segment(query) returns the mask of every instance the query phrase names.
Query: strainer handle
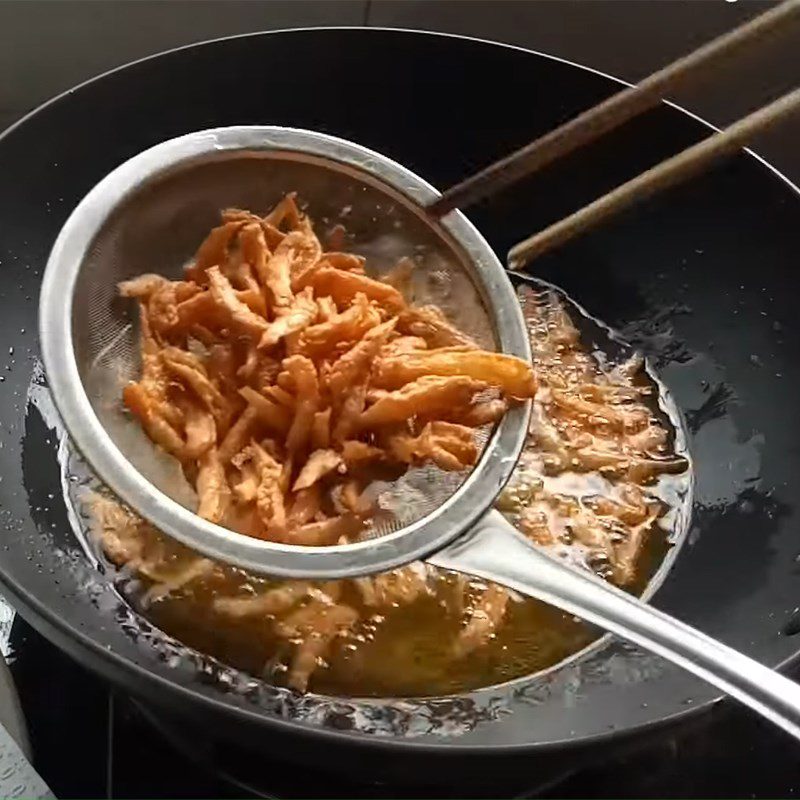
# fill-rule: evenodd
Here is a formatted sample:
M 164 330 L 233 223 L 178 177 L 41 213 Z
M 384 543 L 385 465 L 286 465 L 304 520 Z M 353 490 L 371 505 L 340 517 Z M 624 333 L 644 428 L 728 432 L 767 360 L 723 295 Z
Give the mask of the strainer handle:
M 490 580 L 546 602 L 597 625 L 671 661 L 735 698 L 800 740 L 800 685 L 752 659 L 588 573 L 563 564 L 530 544 L 497 511 L 492 511 L 468 533 L 427 560 L 434 565 Z

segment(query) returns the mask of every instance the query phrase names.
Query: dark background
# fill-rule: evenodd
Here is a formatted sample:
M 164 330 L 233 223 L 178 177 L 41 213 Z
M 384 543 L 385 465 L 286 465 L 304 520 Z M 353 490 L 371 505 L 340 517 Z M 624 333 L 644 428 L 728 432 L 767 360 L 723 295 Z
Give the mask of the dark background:
M 443 31 L 505 42 L 563 57 L 634 82 L 689 50 L 775 4 L 769 0 L 475 0 L 0 0 L 0 129 L 55 94 L 108 69 L 166 49 L 203 40 L 247 32 L 309 26 L 380 26 Z M 792 32 L 774 38 L 769 45 L 737 60 L 735 66 L 706 79 L 703 86 L 680 92 L 673 100 L 717 125 L 726 124 L 796 85 L 800 69 L 797 26 Z M 794 180 L 800 182 L 800 118 L 757 140 L 753 148 Z

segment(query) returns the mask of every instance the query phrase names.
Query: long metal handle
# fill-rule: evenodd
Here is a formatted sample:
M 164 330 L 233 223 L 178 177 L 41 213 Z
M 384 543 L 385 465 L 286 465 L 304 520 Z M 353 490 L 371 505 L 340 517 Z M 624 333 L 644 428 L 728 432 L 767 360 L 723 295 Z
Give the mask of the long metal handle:
M 488 579 L 553 605 L 633 642 L 673 662 L 737 699 L 800 740 L 800 686 L 769 668 L 593 576 L 560 563 L 532 546 L 498 512 L 492 511 L 470 532 L 427 560 L 434 565 Z

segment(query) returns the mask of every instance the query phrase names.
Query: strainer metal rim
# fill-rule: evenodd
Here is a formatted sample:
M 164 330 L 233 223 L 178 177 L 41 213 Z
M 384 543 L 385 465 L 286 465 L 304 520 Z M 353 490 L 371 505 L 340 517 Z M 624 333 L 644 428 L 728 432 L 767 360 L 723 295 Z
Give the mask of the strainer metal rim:
M 357 171 L 365 178 L 407 198 L 420 209 L 440 195 L 436 189 L 409 170 L 381 154 L 342 139 L 312 131 L 274 126 L 231 126 L 190 133 L 159 144 L 129 159 L 101 180 L 76 207 L 60 231 L 47 262 L 40 293 L 39 328 L 42 357 L 54 401 L 70 435 L 98 476 L 124 501 L 155 526 L 182 543 L 206 555 L 258 573 L 289 578 L 329 578 L 350 577 L 392 569 L 435 552 L 474 524 L 487 510 L 511 474 L 526 440 L 531 405 L 529 401 L 511 410 L 496 426 L 477 465 L 452 496 L 431 514 L 394 533 L 357 544 L 320 547 L 301 547 L 259 540 L 203 520 L 152 485 L 130 463 L 103 428 L 84 389 L 73 349 L 72 315 L 74 288 L 84 259 L 111 214 L 128 199 L 165 174 L 214 157 L 290 152 L 322 158 Z M 462 213 L 455 210 L 437 223 L 463 251 L 474 278 L 492 302 L 489 307 L 500 351 L 531 361 L 531 350 L 525 322 L 511 282 L 491 247 Z

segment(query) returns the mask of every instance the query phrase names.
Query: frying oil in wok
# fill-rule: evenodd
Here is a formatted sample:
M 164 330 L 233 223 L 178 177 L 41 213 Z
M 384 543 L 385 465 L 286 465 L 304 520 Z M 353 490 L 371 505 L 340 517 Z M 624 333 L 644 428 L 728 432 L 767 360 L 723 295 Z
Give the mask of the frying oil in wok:
M 527 448 L 498 506 L 524 533 L 555 556 L 592 570 L 640 595 L 666 570 L 668 553 L 686 529 L 691 501 L 691 479 L 678 412 L 660 383 L 644 371 L 631 368 L 630 354 L 606 329 L 556 291 L 520 289 L 542 386 Z M 311 592 L 335 595 L 335 603 L 356 611 L 359 621 L 322 647 L 300 678 L 309 690 L 332 696 L 421 696 L 453 693 L 504 682 L 548 668 L 593 642 L 601 634 L 572 617 L 535 600 L 510 595 L 493 625 L 480 624 L 498 608 L 484 604 L 491 591 L 484 583 L 417 565 L 378 603 L 354 580 L 318 585 Z M 186 564 L 200 559 L 151 529 L 140 534 L 152 538 L 146 549 L 129 550 L 139 533 L 124 542 L 118 525 L 99 526 L 100 540 L 109 558 L 138 576 L 121 582 L 128 599 L 162 629 L 190 647 L 270 681 L 298 686 L 297 653 L 315 634 L 286 626 L 287 611 L 234 615 L 219 605 L 227 598 L 256 598 L 279 585 L 220 565 L 173 590 L 160 591 L 170 580 L 164 574 L 180 574 Z M 582 407 L 577 401 L 595 400 L 604 393 L 622 397 L 620 405 Z M 638 439 L 628 438 L 626 413 L 648 417 L 637 422 Z M 477 620 L 477 635 L 470 640 L 464 633 Z M 635 395 L 637 408 L 626 402 Z

